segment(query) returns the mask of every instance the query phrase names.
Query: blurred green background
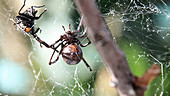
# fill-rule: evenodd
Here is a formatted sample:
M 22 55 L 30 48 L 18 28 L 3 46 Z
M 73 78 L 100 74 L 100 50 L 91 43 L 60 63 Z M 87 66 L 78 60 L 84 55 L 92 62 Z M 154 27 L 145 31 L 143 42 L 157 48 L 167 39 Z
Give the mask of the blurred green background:
M 101 58 L 94 45 L 92 44 L 87 47 L 82 48 L 84 57 L 93 70 L 92 73 L 88 70 L 83 62 L 72 66 L 65 63 L 61 56 L 58 62 L 50 66 L 48 63 L 53 51 L 44 46 L 41 48 L 34 38 L 25 34 L 14 26 L 12 21 L 15 17 L 23 4 L 24 0 L 4 0 L 0 0 L 0 95 L 21 96 L 118 96 L 118 95 L 115 89 L 110 87 L 110 78 L 108 73 L 104 66 Z M 142 76 L 149 67 L 154 64 L 160 64 L 162 74 L 152 81 L 148 87 L 148 89 L 145 93 L 146 96 L 168 96 L 170 93 L 170 42 L 170 1 L 166 0 L 145 0 L 141 1 L 137 0 L 96 0 L 99 10 L 100 8 L 101 13 L 113 35 L 114 39 L 119 46 L 126 54 L 127 60 L 133 73 L 138 76 Z M 54 43 L 64 32 L 62 26 L 65 26 L 66 30 L 69 30 L 69 23 L 74 31 L 76 29 L 80 20 L 80 16 L 74 4 L 71 0 L 27 0 L 26 5 L 22 11 L 22 12 L 32 5 L 47 5 L 44 7 L 48 10 L 37 22 L 36 20 L 35 28 L 41 27 L 42 32 L 37 34 L 40 38 L 50 44 Z M 40 8 L 37 15 L 43 12 L 44 8 Z M 80 39 L 81 43 L 86 43 L 87 39 Z M 54 59 L 56 58 L 57 54 L 55 54 Z

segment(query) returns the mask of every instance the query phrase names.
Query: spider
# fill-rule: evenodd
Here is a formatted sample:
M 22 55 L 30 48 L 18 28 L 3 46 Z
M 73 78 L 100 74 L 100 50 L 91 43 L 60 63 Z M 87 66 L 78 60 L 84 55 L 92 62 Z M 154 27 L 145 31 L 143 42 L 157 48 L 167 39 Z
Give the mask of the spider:
M 39 30 L 41 34 L 41 29 L 39 28 L 37 28 L 35 32 L 34 27 L 34 21 L 39 19 L 44 13 L 45 12 L 48 10 L 46 9 L 37 17 L 36 18 L 36 14 L 38 11 L 33 8 L 41 8 L 45 6 L 46 5 L 38 6 L 32 6 L 22 13 L 21 12 L 22 9 L 24 8 L 26 0 L 24 0 L 24 4 L 23 5 L 20 9 L 18 13 L 20 15 L 16 16 L 17 22 L 14 23 L 14 25 L 18 25 L 19 28 L 25 32 L 31 34 L 40 44 L 41 47 L 41 43 L 42 44 L 49 48 L 50 46 L 39 38 L 36 34 Z
M 67 64 L 72 65 L 78 64 L 82 59 L 83 61 L 89 70 L 92 71 L 91 67 L 90 67 L 86 61 L 83 56 L 83 53 L 80 47 L 78 46 L 84 47 L 89 46 L 87 45 L 91 44 L 91 42 L 87 36 L 86 33 L 86 29 L 85 32 L 81 35 L 77 35 L 76 32 L 77 34 L 80 30 L 79 28 L 81 27 L 78 27 L 78 30 L 72 31 L 71 30 L 71 26 L 69 23 L 69 29 L 70 29 L 69 31 L 65 31 L 65 27 L 63 26 L 62 26 L 65 32 L 65 34 L 60 36 L 60 38 L 54 43 L 50 45 L 53 49 L 55 49 L 54 52 L 53 52 L 49 62 L 49 66 L 50 65 L 56 62 L 57 62 L 58 59 L 61 54 L 63 59 Z M 59 52 L 58 51 L 58 55 L 57 57 L 53 62 L 52 59 L 56 50 L 60 45 L 61 47 L 61 48 Z M 88 41 L 89 42 L 83 45 L 78 39 L 79 38 L 83 38 L 81 37 L 86 37 Z M 55 46 L 57 43 L 58 45 L 55 47 Z

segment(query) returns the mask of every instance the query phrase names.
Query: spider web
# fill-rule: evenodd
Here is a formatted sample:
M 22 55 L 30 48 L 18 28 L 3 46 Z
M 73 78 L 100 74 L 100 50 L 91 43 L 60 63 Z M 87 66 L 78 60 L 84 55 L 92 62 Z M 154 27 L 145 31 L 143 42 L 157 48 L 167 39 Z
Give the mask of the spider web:
M 84 58 L 92 68 L 92 72 L 91 73 L 82 61 L 76 65 L 69 65 L 64 62 L 61 56 L 57 62 L 52 65 L 47 65 L 54 50 L 49 49 L 44 46 L 41 48 L 37 41 L 31 36 L 26 34 L 13 25 L 12 25 L 14 18 L 25 0 L 15 0 L 0 0 L 0 21 L 0 71 L 0 95 L 18 95 L 41 96 L 95 96 L 113 96 L 113 94 L 117 96 L 115 89 L 109 87 L 109 76 L 107 71 L 103 65 L 100 56 L 97 52 L 94 45 L 92 44 L 86 47 L 82 48 Z M 153 64 L 159 64 L 161 68 L 161 75 L 151 82 L 145 94 L 147 96 L 169 96 L 170 84 L 169 82 L 170 78 L 170 42 L 170 2 L 167 0 L 128 0 L 96 0 L 98 6 L 108 26 L 111 31 L 115 41 L 126 54 L 128 62 L 133 74 L 140 76 Z M 69 30 L 69 24 L 71 24 L 71 29 L 75 31 L 80 21 L 80 17 L 74 4 L 74 3 L 69 0 L 31 0 L 27 0 L 26 5 L 23 10 L 24 10 L 32 5 L 41 5 L 45 4 L 48 11 L 38 20 L 36 21 L 35 28 L 41 27 L 42 32 L 37 34 L 40 38 L 49 44 L 54 43 L 64 32 L 62 26 L 65 26 L 66 30 Z M 44 8 L 38 9 L 38 14 L 43 13 Z M 86 39 L 79 39 L 83 44 L 88 42 Z M 54 54 L 53 61 L 57 57 L 57 53 Z M 83 31 L 83 27 L 80 33 L 80 35 Z M 5 84 L 9 86 L 4 86 Z

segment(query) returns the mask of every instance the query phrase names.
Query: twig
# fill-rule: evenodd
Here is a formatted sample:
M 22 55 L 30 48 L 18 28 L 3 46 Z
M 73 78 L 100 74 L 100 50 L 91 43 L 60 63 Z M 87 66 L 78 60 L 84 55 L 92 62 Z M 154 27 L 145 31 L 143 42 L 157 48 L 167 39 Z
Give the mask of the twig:
M 151 69 L 148 69 L 142 77 L 136 77 L 136 75 L 133 79 L 133 81 L 134 89 L 137 94 L 137 96 L 144 96 L 144 93 L 147 88 L 148 84 L 155 78 L 160 74 L 160 69 L 159 65 L 154 65 L 149 68 Z
M 103 61 L 107 68 L 110 73 L 111 77 L 111 82 L 114 87 L 116 87 L 118 92 L 120 96 L 144 96 L 142 95 L 144 94 L 139 95 L 135 88 L 137 87 L 133 85 L 136 79 L 133 78 L 139 78 L 134 76 L 133 75 L 130 70 L 128 64 L 126 60 L 125 55 L 120 49 L 114 41 L 110 31 L 107 26 L 100 13 L 94 1 L 95 0 L 74 0 L 75 3 L 77 7 L 80 12 L 84 17 L 84 22 L 87 28 L 88 33 L 91 38 L 93 41 L 97 49 L 102 57 Z M 142 94 L 146 89 L 146 87 L 143 91 L 142 89 Z M 140 87 L 139 85 L 138 87 Z

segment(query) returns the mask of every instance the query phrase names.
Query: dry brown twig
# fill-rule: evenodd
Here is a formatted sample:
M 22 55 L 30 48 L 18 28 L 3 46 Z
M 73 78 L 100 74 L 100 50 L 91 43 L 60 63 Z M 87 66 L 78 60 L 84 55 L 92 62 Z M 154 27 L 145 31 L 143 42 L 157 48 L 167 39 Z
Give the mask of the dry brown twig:
M 160 73 L 159 66 L 155 65 L 157 67 L 151 67 L 152 71 L 147 71 L 145 75 L 143 77 L 139 78 L 133 75 L 130 70 L 128 64 L 126 60 L 125 55 L 120 49 L 114 41 L 109 29 L 108 28 L 99 11 L 94 1 L 95 0 L 74 0 L 75 3 L 79 11 L 84 17 L 84 22 L 87 28 L 88 33 L 102 57 L 103 61 L 107 68 L 111 76 L 111 81 L 113 86 L 116 87 L 118 92 L 120 96 L 144 96 L 144 92 L 146 89 L 146 87 L 150 81 L 154 78 Z M 141 82 L 145 82 L 144 86 L 140 84 Z M 153 69 L 158 71 L 155 72 L 157 73 L 154 73 L 155 71 L 152 73 Z M 146 75 L 149 73 L 151 75 Z

